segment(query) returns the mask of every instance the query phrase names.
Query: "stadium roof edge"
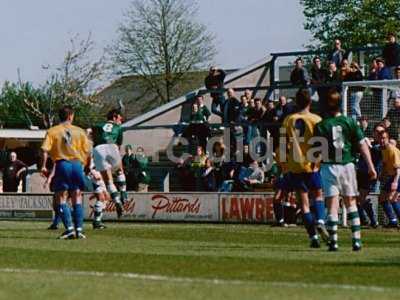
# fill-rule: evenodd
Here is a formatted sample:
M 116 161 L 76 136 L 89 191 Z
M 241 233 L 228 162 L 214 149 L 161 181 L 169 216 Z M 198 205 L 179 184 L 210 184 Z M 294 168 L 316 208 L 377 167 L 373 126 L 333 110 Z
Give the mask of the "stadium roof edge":
M 156 117 L 163 113 L 173 109 L 181 105 L 187 101 L 188 96 L 192 95 L 205 88 L 204 86 L 201 87 L 186 94 L 170 102 L 148 112 L 140 116 L 134 118 L 122 124 L 122 127 L 126 129 L 139 125 Z M 238 70 L 226 76 L 225 81 L 225 85 L 235 80 L 253 72 L 265 66 L 271 61 L 272 57 L 270 54 L 262 59 L 253 64 Z

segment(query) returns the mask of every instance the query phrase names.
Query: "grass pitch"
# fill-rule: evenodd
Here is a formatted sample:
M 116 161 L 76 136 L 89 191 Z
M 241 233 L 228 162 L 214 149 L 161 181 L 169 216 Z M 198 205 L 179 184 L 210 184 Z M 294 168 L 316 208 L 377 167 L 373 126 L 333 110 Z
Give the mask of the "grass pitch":
M 46 231 L 47 223 L 39 222 L 11 222 L 1 221 L 0 229 L 0 299 L 206 299 L 400 299 L 400 232 L 396 230 L 363 230 L 364 248 L 360 254 L 351 252 L 349 230 L 339 231 L 340 249 L 339 253 L 328 253 L 325 246 L 319 249 L 309 249 L 305 231 L 301 228 L 276 228 L 260 225 L 163 224 L 113 223 L 105 231 L 92 231 L 90 225 L 86 224 L 88 240 L 59 241 L 55 239 L 61 232 Z

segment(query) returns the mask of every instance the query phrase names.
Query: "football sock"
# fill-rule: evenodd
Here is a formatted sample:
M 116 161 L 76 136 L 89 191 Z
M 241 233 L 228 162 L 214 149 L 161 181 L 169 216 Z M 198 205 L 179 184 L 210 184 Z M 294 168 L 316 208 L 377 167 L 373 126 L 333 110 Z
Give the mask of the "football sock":
M 74 223 L 76 231 L 82 231 L 83 227 L 83 223 L 84 215 L 83 208 L 82 204 L 76 204 L 73 206 L 74 222 Z
M 114 183 L 112 183 L 107 185 L 107 190 L 111 197 L 114 203 L 120 203 L 120 196 L 118 191 Z
M 103 209 L 103 202 L 98 200 L 95 202 L 94 209 L 94 221 L 96 222 L 100 222 L 102 221 Z
M 312 239 L 316 237 L 317 235 L 315 227 L 314 220 L 313 216 L 311 212 L 307 212 L 309 213 L 303 213 L 303 217 L 304 225 L 310 238 Z
M 348 208 L 348 212 L 347 216 L 351 226 L 352 236 L 352 240 L 353 244 L 356 243 L 360 243 L 361 241 L 361 233 L 360 218 L 357 209 L 356 205 L 353 205 Z
M 394 211 L 397 216 L 397 218 L 400 218 L 400 203 L 396 201 L 397 202 L 392 202 L 391 205 L 392 203 L 392 207 Z
M 397 219 L 395 214 L 393 210 L 393 208 L 390 202 L 388 201 L 386 201 L 382 204 L 384 212 L 388 219 L 390 224 L 397 224 Z
M 63 223 L 66 230 L 71 231 L 72 231 L 74 227 L 73 226 L 71 212 L 71 210 L 68 204 L 67 203 L 63 203 L 59 205 L 59 215 Z
M 338 227 L 338 219 L 339 221 L 338 215 L 329 214 L 327 217 L 327 230 L 329 234 L 331 243 L 332 242 L 337 243 L 338 237 L 337 233 Z
M 325 204 L 323 200 L 321 199 L 316 199 L 314 202 L 315 212 L 316 222 L 317 220 L 318 224 L 325 224 L 326 213 L 325 212 Z
M 370 200 L 369 199 L 365 201 L 362 206 L 363 210 L 367 213 L 368 217 L 370 220 L 371 224 L 377 224 L 377 222 L 374 211 L 373 206 Z
M 283 205 L 282 203 L 273 203 L 273 208 L 276 222 L 278 223 L 282 223 L 284 222 L 283 213 L 284 210 Z
M 119 174 L 116 179 L 116 184 L 117 188 L 120 192 L 121 199 L 124 201 L 127 199 L 126 186 L 126 178 L 124 173 L 120 174 Z

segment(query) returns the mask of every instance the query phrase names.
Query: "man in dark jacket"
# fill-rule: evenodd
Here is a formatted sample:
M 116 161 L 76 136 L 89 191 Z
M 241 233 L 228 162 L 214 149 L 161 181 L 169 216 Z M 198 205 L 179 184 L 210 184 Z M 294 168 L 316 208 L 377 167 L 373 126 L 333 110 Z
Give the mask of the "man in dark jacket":
M 296 86 L 306 87 L 309 83 L 309 77 L 307 71 L 304 67 L 303 65 L 303 61 L 301 57 L 298 57 L 295 61 L 295 68 L 292 70 L 290 78 L 291 83 Z
M 333 62 L 334 62 L 337 68 L 339 68 L 340 67 L 343 60 L 343 59 L 347 59 L 347 55 L 345 50 L 341 48 L 341 42 L 339 39 L 335 39 L 334 44 L 334 48 L 328 56 L 328 61 Z
M 11 152 L 9 157 L 9 161 L 7 165 L 5 167 L 3 173 L 3 192 L 16 192 L 18 191 L 18 187 L 23 176 L 23 175 L 27 169 L 27 166 L 21 161 L 17 159 L 17 155 L 15 152 Z
M 400 138 L 400 98 L 398 98 L 394 100 L 393 104 L 393 108 L 389 110 L 386 116 L 386 118 L 390 121 L 391 125 L 390 124 L 389 130 L 390 138 L 395 139 L 397 142 Z
M 226 74 L 223 69 L 219 69 L 214 66 L 212 67 L 211 67 L 209 71 L 209 75 L 205 78 L 205 85 L 208 90 L 224 89 L 224 82 Z M 225 101 L 223 94 L 223 92 L 214 92 L 210 94 L 212 99 L 212 104 L 211 109 L 212 113 L 213 113 L 223 118 L 223 109 Z
M 388 43 L 384 46 L 382 55 L 386 63 L 386 65 L 392 72 L 393 73 L 395 67 L 400 66 L 400 44 L 396 42 L 396 38 L 395 34 L 389 32 L 388 37 Z

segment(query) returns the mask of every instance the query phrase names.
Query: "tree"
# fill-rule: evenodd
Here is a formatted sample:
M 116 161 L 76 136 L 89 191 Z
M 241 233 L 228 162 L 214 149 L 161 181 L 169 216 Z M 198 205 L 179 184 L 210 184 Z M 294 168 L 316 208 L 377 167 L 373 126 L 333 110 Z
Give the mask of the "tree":
M 207 31 L 205 26 L 195 21 L 197 9 L 193 2 L 189 0 L 134 0 L 125 14 L 125 22 L 120 25 L 118 29 L 119 36 L 114 45 L 109 47 L 114 69 L 118 75 L 134 74 L 142 77 L 147 89 L 155 94 L 161 104 L 170 101 L 174 95 L 173 91 L 177 84 L 186 80 L 186 73 L 207 67 L 212 61 L 215 54 L 214 37 Z
M 6 82 L 4 85 L 0 95 L 0 118 L 6 126 L 13 127 L 25 127 L 33 125 L 39 126 L 43 128 L 48 128 L 54 125 L 58 110 L 62 105 L 69 104 L 75 107 L 77 118 L 77 123 L 84 126 L 89 126 L 98 117 L 96 113 L 102 104 L 97 102 L 93 91 L 94 84 L 102 77 L 104 70 L 103 57 L 93 62 L 90 57 L 95 47 L 90 35 L 85 39 L 80 39 L 78 35 L 70 39 L 71 47 L 66 53 L 63 62 L 59 65 L 55 67 L 47 66 L 43 68 L 49 71 L 49 76 L 45 83 L 35 87 L 29 82 L 25 82 L 20 77 L 17 83 Z
M 400 33 L 400 28 L 398 25 L 400 18 L 400 0 L 348 0 L 344 1 L 340 0 L 299 0 L 303 7 L 303 12 L 306 20 L 304 26 L 305 29 L 310 31 L 314 39 L 314 44 L 309 47 L 314 48 L 319 47 L 324 49 L 328 49 L 332 48 L 334 39 L 339 38 L 345 48 L 353 48 L 353 47 L 381 45 L 389 32 Z

